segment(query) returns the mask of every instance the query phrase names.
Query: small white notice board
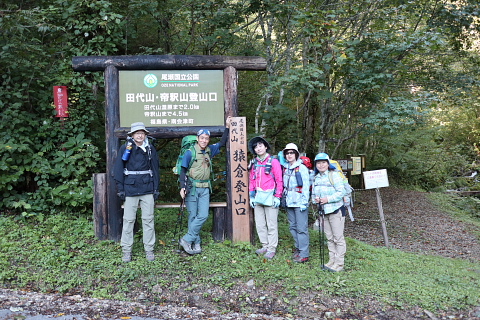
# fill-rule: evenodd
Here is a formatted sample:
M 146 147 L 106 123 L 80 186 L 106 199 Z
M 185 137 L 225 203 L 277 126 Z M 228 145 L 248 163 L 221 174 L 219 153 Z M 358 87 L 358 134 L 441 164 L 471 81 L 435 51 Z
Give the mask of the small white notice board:
M 384 187 L 388 187 L 389 185 L 387 173 L 387 169 L 379 169 L 381 170 L 365 171 L 363 172 L 365 185 L 365 189 L 371 189 Z
M 384 215 L 382 202 L 379 188 L 384 187 L 388 187 L 389 185 L 387 173 L 387 169 L 379 169 L 381 170 L 365 171 L 363 172 L 365 185 L 365 189 L 376 189 L 377 203 L 379 211 L 382 230 L 383 235 L 385 244 L 388 249 L 389 244 L 385 219 Z

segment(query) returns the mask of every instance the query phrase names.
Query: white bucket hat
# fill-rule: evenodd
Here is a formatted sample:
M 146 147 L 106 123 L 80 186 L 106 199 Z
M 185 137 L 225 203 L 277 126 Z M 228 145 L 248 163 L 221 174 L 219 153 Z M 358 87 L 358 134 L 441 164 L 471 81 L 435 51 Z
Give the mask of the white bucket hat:
M 296 159 L 298 160 L 300 153 L 299 153 L 297 145 L 293 143 L 288 143 L 283 150 L 283 154 L 285 157 L 285 151 L 289 150 L 293 150 L 296 154 Z
M 142 130 L 146 132 L 147 136 L 149 133 L 148 129 L 147 131 L 143 122 L 136 122 L 131 124 L 131 128 L 130 132 L 127 133 L 127 135 L 131 136 L 134 132 Z

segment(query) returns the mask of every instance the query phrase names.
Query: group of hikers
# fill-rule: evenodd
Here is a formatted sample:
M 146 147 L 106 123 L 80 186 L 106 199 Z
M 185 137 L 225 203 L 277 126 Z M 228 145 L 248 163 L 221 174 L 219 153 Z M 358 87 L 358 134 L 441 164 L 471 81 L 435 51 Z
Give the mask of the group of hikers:
M 306 263 L 310 256 L 310 243 L 308 225 L 309 204 L 315 204 L 319 208 L 322 230 L 326 236 L 329 255 L 329 261 L 321 267 L 327 271 L 338 272 L 343 270 L 346 245 L 344 234 L 344 227 L 346 212 L 345 203 L 349 201 L 350 188 L 347 181 L 333 164 L 327 153 L 317 153 L 312 166 L 309 158 L 301 156 L 296 144 L 290 142 L 275 156 L 270 154 L 270 145 L 264 137 L 254 137 L 248 143 L 248 148 L 254 157 L 248 166 L 249 174 L 249 193 L 250 205 L 253 209 L 255 225 L 261 248 L 255 250 L 257 254 L 269 260 L 275 257 L 278 244 L 278 215 L 280 207 L 286 210 L 289 223 L 289 229 L 294 241 L 293 262 Z M 123 223 L 121 241 L 123 262 L 130 262 L 132 258 L 133 235 L 137 209 L 140 204 L 142 215 L 143 242 L 147 260 L 151 261 L 155 260 L 154 249 L 155 240 L 154 221 L 154 205 L 159 193 L 159 162 L 155 148 L 147 139 L 148 131 L 142 122 L 132 123 L 127 139 L 127 143 L 121 146 L 114 167 L 114 178 L 116 182 L 118 196 L 124 203 Z M 202 129 L 197 132 L 197 143 L 184 154 L 181 160 L 180 179 L 180 195 L 188 211 L 188 230 L 179 240 L 179 244 L 185 252 L 191 255 L 202 253 L 200 232 L 208 217 L 209 212 L 211 188 L 210 179 L 212 159 L 227 142 L 231 119 L 228 117 L 223 135 L 218 143 L 210 144 L 210 130 Z

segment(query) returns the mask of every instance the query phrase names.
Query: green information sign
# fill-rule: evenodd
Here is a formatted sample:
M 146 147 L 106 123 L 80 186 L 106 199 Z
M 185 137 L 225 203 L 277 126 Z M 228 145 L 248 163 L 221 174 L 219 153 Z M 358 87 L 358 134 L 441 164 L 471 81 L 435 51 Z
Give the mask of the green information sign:
M 120 127 L 128 127 L 134 122 L 142 122 L 148 127 L 173 127 L 196 126 L 224 126 L 224 105 L 223 70 L 161 70 L 127 71 L 120 70 L 119 75 L 119 91 Z

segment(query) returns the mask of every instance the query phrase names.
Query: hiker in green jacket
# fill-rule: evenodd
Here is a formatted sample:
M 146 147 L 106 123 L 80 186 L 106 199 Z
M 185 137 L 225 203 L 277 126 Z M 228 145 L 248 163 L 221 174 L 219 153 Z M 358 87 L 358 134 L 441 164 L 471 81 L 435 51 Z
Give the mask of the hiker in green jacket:
M 206 129 L 202 129 L 197 132 L 197 142 L 194 146 L 195 152 L 195 160 L 191 162 L 193 155 L 191 150 L 187 150 L 183 156 L 180 175 L 180 195 L 185 201 L 186 207 L 189 213 L 188 224 L 188 232 L 178 241 L 187 254 L 198 254 L 202 252 L 200 234 L 201 229 L 208 217 L 210 203 L 211 183 L 210 179 L 211 175 L 211 159 L 220 152 L 220 148 L 226 144 L 231 120 L 229 116 L 226 121 L 226 128 L 220 141 L 215 144 L 209 145 L 210 139 L 210 131 Z

